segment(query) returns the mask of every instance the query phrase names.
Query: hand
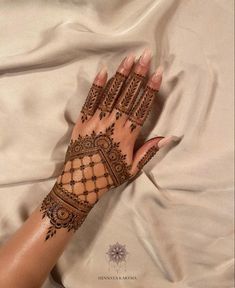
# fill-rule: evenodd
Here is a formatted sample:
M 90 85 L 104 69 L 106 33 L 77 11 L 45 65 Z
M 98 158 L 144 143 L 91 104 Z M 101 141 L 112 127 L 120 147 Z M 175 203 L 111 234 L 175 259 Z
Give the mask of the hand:
M 54 235 L 59 228 L 64 228 L 76 230 L 82 223 L 90 210 L 105 192 L 120 185 L 135 176 L 142 168 L 168 140 L 163 137 L 157 137 L 148 141 L 134 154 L 134 148 L 136 140 L 148 115 L 161 84 L 162 78 L 161 67 L 149 78 L 141 96 L 140 91 L 146 81 L 146 76 L 150 67 L 151 55 L 150 51 L 146 49 L 136 64 L 134 55 L 130 55 L 122 61 L 113 77 L 107 81 L 107 71 L 103 68 L 96 76 L 80 115 L 73 130 L 70 143 L 67 151 L 63 170 L 51 192 L 44 200 L 41 209 L 44 215 L 50 218 L 51 225 L 46 236 L 46 240 Z

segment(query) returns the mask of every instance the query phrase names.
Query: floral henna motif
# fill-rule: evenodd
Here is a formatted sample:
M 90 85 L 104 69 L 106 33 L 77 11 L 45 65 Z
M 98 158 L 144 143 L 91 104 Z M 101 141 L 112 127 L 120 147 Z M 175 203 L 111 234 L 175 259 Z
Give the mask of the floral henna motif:
M 66 153 L 64 169 L 58 178 L 57 182 L 52 190 L 44 200 L 41 209 L 43 212 L 43 217 L 48 216 L 50 220 L 51 225 L 46 236 L 46 240 L 50 238 L 56 233 L 56 229 L 65 228 L 76 230 L 82 223 L 90 210 L 98 200 L 101 194 L 111 188 L 117 187 L 126 181 L 131 177 L 130 170 L 131 166 L 126 163 L 126 155 L 123 155 L 119 147 L 119 143 L 114 142 L 113 137 L 114 123 L 103 132 L 97 133 L 93 131 L 91 135 L 87 135 L 83 137 L 79 135 L 76 140 L 71 140 L 70 144 Z M 95 199 L 90 197 L 90 196 L 95 196 Z
M 159 149 L 158 145 L 154 145 L 156 146 L 151 147 L 146 153 L 140 161 L 138 162 L 137 167 L 140 170 L 153 158 Z
M 94 84 L 93 84 L 88 94 L 88 96 L 82 109 L 81 112 L 83 114 L 81 119 L 83 123 L 88 117 L 86 116 L 93 116 L 98 106 L 98 103 L 100 99 L 100 97 L 102 93 L 102 88 L 104 87 Z
M 108 82 L 104 92 L 103 100 L 99 106 L 99 108 L 101 111 L 99 116 L 101 120 L 104 116 L 105 116 L 107 112 L 111 112 L 115 103 L 116 99 L 118 96 L 127 77 L 124 75 L 118 72 L 116 72 L 115 76 L 108 81 L 110 82 Z
M 125 114 L 129 114 L 129 113 L 133 107 L 134 103 L 136 100 L 137 95 L 138 95 L 142 85 L 145 78 L 145 77 L 139 74 L 135 73 L 133 73 L 133 75 L 130 80 L 125 86 L 121 96 L 120 96 L 116 105 L 115 108 L 118 110 L 116 114 L 116 119 L 119 119 L 123 112 Z
M 43 214 L 42 219 L 46 216 L 50 219 L 50 223 L 51 225 L 48 230 L 45 240 L 47 240 L 52 237 L 56 234 L 57 229 L 63 228 L 67 228 L 68 231 L 72 230 L 76 231 L 81 225 L 85 219 L 87 215 L 93 206 L 86 201 L 82 201 L 76 194 L 70 193 L 64 189 L 56 182 L 51 191 L 45 198 L 42 203 L 41 210 Z
M 148 116 L 149 113 L 155 96 L 158 92 L 158 91 L 151 88 L 147 86 L 144 91 L 143 94 L 143 95 L 133 109 L 131 113 L 131 115 L 129 119 L 132 122 L 131 127 L 131 131 L 132 131 L 138 126 L 136 125 L 142 126 Z

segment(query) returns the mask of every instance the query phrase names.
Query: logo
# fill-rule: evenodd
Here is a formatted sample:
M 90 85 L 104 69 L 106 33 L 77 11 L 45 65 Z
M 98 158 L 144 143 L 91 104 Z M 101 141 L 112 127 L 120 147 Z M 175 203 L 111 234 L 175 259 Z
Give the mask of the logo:
M 126 268 L 127 264 L 127 261 L 130 254 L 127 250 L 126 245 L 120 244 L 118 241 L 114 244 L 108 246 L 110 247 L 106 250 L 105 255 L 106 260 L 108 264 L 108 270 L 109 274 L 107 275 L 98 276 L 98 280 L 137 280 L 136 276 L 132 275 L 130 275 L 131 273 L 126 274 L 127 270 Z
M 116 268 L 117 274 L 122 265 L 123 263 L 125 266 L 125 271 L 126 269 L 126 262 L 127 254 L 129 254 L 126 249 L 126 245 L 122 245 L 117 242 L 114 244 L 109 246 L 109 248 L 107 252 L 105 253 L 107 254 L 109 259 L 109 263 L 113 263 L 114 264 L 114 268 Z

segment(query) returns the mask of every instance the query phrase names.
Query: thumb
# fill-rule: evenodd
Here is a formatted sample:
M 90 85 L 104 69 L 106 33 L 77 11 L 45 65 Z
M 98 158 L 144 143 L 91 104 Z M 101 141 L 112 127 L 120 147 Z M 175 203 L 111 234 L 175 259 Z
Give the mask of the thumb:
M 153 138 L 144 143 L 137 151 L 134 156 L 133 165 L 132 163 L 131 173 L 133 176 L 137 174 L 153 157 L 157 152 L 160 149 L 169 143 L 173 140 L 174 136 L 162 137 L 164 136 L 160 136 Z

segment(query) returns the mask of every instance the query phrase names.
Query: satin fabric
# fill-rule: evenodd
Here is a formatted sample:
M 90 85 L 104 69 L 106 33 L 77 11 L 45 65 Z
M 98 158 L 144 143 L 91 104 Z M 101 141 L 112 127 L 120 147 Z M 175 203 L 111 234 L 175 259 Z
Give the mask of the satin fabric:
M 0 1 L 0 147 L 0 240 L 2 244 L 22 224 L 50 190 L 61 169 L 71 132 L 95 74 L 103 64 L 107 65 L 110 76 L 114 72 L 121 59 L 132 51 L 138 56 L 146 45 L 153 50 L 152 72 L 159 63 L 163 66 L 164 72 L 162 88 L 138 143 L 157 135 L 174 135 L 180 137 L 180 141 L 167 146 L 148 164 L 141 175 L 134 182 L 106 194 L 92 211 L 63 254 L 44 287 L 60 287 L 78 288 L 99 287 L 200 288 L 228 288 L 233 286 L 233 157 L 234 138 L 233 115 L 233 33 L 233 0 L 201 0 L 138 0 L 42 1 L 44 0 Z M 117 242 L 125 246 L 128 253 L 123 267 L 117 272 L 114 263 L 107 259 L 107 248 Z M 103 280 L 100 276 L 132 276 L 137 279 Z

